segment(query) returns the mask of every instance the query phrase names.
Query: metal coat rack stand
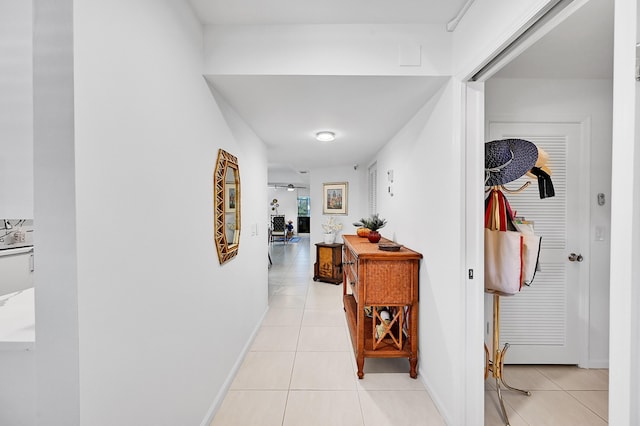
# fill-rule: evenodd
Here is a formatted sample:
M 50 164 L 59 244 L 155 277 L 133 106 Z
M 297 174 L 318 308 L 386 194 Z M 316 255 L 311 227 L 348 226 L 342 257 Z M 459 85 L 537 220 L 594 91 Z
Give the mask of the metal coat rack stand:
M 509 343 L 505 343 L 501 350 L 500 345 L 500 294 L 493 294 L 493 322 L 492 347 L 491 356 L 489 356 L 489 351 L 485 343 L 485 380 L 487 379 L 490 372 L 495 381 L 496 390 L 504 421 L 506 426 L 510 425 L 508 416 L 505 407 L 502 394 L 502 386 L 508 390 L 519 392 L 530 397 L 531 391 L 519 389 L 509 385 L 504 378 L 504 362 L 506 354 L 509 348 Z M 502 185 L 498 187 L 492 187 L 492 189 L 501 190 L 506 190 L 506 192 L 515 193 L 522 191 L 528 186 L 528 182 L 517 190 L 507 190 Z
M 495 384 L 499 402 L 503 417 L 507 426 L 510 425 L 503 399 L 501 388 L 503 386 L 509 390 L 516 391 L 528 396 L 532 395 L 530 391 L 519 389 L 509 385 L 504 378 L 504 362 L 507 351 L 509 347 L 509 343 L 505 343 L 502 349 L 500 349 L 500 296 L 494 293 L 493 298 L 493 316 L 492 357 L 488 356 L 488 350 L 485 344 L 486 361 L 485 370 L 485 381 L 488 377 L 490 371 L 495 380 Z

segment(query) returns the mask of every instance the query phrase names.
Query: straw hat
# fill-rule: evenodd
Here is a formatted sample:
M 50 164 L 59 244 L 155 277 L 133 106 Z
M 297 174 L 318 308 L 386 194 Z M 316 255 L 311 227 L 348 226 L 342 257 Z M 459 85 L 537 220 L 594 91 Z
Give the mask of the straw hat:
M 492 186 L 503 185 L 519 178 L 524 175 L 535 165 L 538 158 L 538 149 L 532 142 L 521 139 L 505 139 L 492 141 L 485 143 L 485 186 Z
M 539 168 L 550 176 L 553 175 L 551 171 L 548 164 L 549 160 L 549 155 L 546 151 L 539 147 L 538 148 L 538 158 L 536 162 L 535 167 Z M 534 179 L 538 179 L 536 175 L 529 170 L 526 175 Z

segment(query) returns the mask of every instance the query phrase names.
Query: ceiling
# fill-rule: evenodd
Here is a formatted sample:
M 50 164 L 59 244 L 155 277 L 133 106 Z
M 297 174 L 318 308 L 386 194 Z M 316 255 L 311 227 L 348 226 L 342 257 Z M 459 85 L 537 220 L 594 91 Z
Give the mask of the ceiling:
M 208 82 L 239 114 L 267 145 L 269 166 L 269 184 L 308 184 L 309 174 L 299 172 L 319 167 L 360 164 L 367 161 L 404 126 L 431 97 L 444 82 L 443 78 L 386 76 L 232 76 L 207 76 Z M 443 30 L 469 0 L 325 0 L 321 1 L 293 0 L 268 1 L 263 0 L 190 0 L 201 20 L 207 24 L 382 24 L 415 23 L 442 24 Z M 335 131 L 336 141 L 322 143 L 315 140 L 314 134 L 321 130 Z
M 369 159 L 402 128 L 431 97 L 444 82 L 446 78 L 419 77 L 320 76 L 210 76 L 206 78 L 244 119 L 267 145 L 270 171 L 306 171 L 318 167 L 358 164 Z M 320 142 L 315 139 L 315 134 L 323 129 L 335 132 L 335 140 L 331 142 Z M 303 182 L 307 175 L 303 174 L 295 181 L 286 183 Z
M 207 76 L 208 81 L 240 115 L 268 146 L 269 183 L 304 185 L 308 183 L 308 174 L 299 172 L 319 167 L 360 164 L 367 161 L 406 124 L 443 84 L 442 78 L 390 76 L 237 76 Z M 350 0 L 325 0 L 321 2 L 302 0 L 281 0 L 277 2 L 265 0 L 190 0 L 202 22 L 209 24 L 307 24 L 352 23 L 370 24 L 391 23 L 439 23 L 445 26 L 465 4 L 467 0 Z M 611 78 L 613 42 L 613 1 L 592 0 L 505 67 L 493 77 L 502 78 Z M 314 133 L 321 130 L 330 130 L 336 132 L 336 141 L 329 143 L 315 142 Z
M 467 0 L 324 0 L 320 1 L 298 0 L 280 0 L 276 1 L 262 0 L 189 0 L 202 21 L 207 24 L 375 24 L 422 23 L 440 24 L 444 25 L 455 17 Z
M 613 1 L 605 0 L 591 0 L 561 23 L 523 53 L 493 76 L 499 78 L 553 78 L 558 79 L 581 78 L 602 78 L 611 79 L 613 74 Z

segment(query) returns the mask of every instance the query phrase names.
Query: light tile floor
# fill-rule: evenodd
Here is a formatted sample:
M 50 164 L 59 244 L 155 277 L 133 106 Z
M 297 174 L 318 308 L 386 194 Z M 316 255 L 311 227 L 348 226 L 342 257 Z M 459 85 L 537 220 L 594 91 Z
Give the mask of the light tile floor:
M 291 244 L 275 243 L 270 246 L 272 263 L 269 273 L 269 310 L 251 348 L 211 426 L 281 425 L 304 426 L 444 425 L 444 422 L 420 380 L 411 379 L 408 374 L 408 361 L 401 359 L 367 359 L 365 363 L 365 379 L 357 380 L 355 362 L 342 307 L 342 286 L 312 281 L 315 248 L 304 235 L 299 242 Z M 507 391 L 502 393 L 512 425 L 607 425 L 608 370 L 587 370 L 563 366 L 507 366 L 505 375 L 510 385 L 532 390 L 530 397 Z M 489 379 L 485 385 L 485 425 L 504 425 L 499 408 L 493 380 Z
M 571 366 L 541 365 L 508 365 L 505 370 L 505 378 L 511 386 L 532 391 L 530 396 L 510 391 L 502 392 L 511 425 L 608 425 L 608 370 L 600 369 L 581 369 Z M 503 425 L 496 391 L 494 379 L 488 379 L 485 385 L 485 425 Z

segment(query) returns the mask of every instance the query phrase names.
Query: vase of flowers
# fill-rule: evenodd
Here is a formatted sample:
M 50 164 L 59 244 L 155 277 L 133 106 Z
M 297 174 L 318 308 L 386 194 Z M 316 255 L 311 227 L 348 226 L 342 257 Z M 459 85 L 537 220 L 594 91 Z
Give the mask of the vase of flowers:
M 335 221 L 335 219 L 333 216 L 328 219 L 327 223 L 321 225 L 324 231 L 324 244 L 331 244 L 335 242 L 336 232 L 342 229 L 342 224 Z
M 380 229 L 386 225 L 386 219 L 381 219 L 378 213 L 374 213 L 368 218 L 363 218 L 358 222 L 353 223 L 354 226 L 356 226 L 369 229 L 367 236 L 370 242 L 375 243 L 380 242 L 381 236 L 378 231 Z M 357 234 L 360 235 L 360 233 Z

